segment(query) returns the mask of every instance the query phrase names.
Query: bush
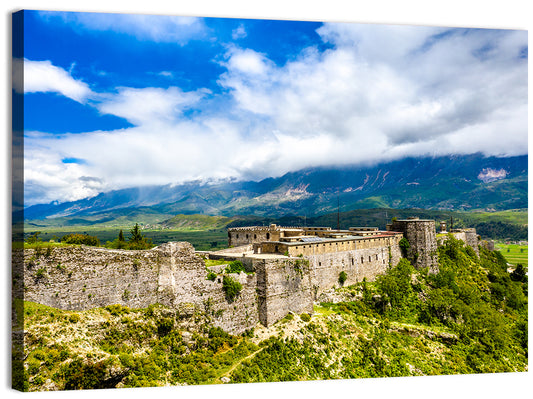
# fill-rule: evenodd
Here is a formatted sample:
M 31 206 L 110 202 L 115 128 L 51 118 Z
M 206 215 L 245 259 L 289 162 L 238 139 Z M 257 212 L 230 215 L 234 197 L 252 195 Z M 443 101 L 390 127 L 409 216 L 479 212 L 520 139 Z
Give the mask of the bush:
M 207 275 L 207 279 L 211 281 L 215 281 L 217 277 L 217 274 L 211 271 L 209 271 Z
M 63 236 L 61 239 L 61 243 L 72 244 L 82 245 L 95 246 L 99 246 L 100 242 L 98 238 L 94 236 L 87 235 L 85 234 L 74 233 Z
M 343 285 L 344 283 L 347 279 L 347 275 L 345 271 L 343 271 L 339 274 L 339 278 L 338 280 L 340 285 Z
M 237 281 L 230 277 L 226 275 L 224 275 L 223 280 L 223 285 L 222 287 L 225 293 L 226 293 L 226 297 L 229 301 L 233 301 L 240 292 L 242 289 L 242 285 Z
M 157 327 L 158 335 L 162 337 L 167 335 L 171 332 L 174 327 L 174 319 L 165 317 L 165 318 L 158 319 L 156 323 Z
M 230 262 L 226 269 L 225 268 L 226 273 L 235 273 L 246 272 L 244 266 L 241 261 L 237 260 Z
M 310 315 L 306 313 L 302 313 L 300 316 L 300 319 L 305 322 L 309 322 L 311 320 L 311 316 Z

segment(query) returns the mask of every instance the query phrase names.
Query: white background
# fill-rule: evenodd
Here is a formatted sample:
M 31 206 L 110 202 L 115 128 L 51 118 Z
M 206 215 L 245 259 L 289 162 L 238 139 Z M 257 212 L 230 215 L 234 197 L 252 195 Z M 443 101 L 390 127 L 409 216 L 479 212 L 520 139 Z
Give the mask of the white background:
M 3 127 L 0 143 L 2 149 L 1 168 L 2 211 L 0 215 L 0 242 L 2 246 L 1 266 L 3 283 L 0 287 L 3 293 L 0 297 L 2 311 L 0 386 L 2 395 L 7 394 L 10 398 L 20 394 L 10 389 L 10 275 L 9 270 L 10 260 L 10 176 L 11 83 L 10 68 L 11 46 L 11 13 L 21 9 L 35 9 L 75 11 L 118 12 L 223 17 L 235 17 L 343 22 L 384 23 L 530 30 L 533 20 L 531 2 L 527 0 L 368 0 L 361 1 L 337 0 L 275 0 L 256 2 L 252 0 L 200 0 L 178 1 L 146 0 L 142 2 L 110 0 L 72 1 L 61 0 L 21 1 L 3 0 L 2 5 L 2 35 L 0 55 L 2 59 L 1 92 Z M 147 396 L 198 398 L 240 398 L 244 397 L 281 399 L 287 397 L 304 398 L 421 398 L 503 398 L 507 399 L 532 397 L 533 389 L 529 372 L 484 375 L 419 377 L 384 379 L 370 379 L 315 382 L 160 388 L 50 393 L 24 394 L 28 396 L 41 398 L 58 397 L 72 397 L 88 398 L 96 395 L 104 397 L 139 398 Z

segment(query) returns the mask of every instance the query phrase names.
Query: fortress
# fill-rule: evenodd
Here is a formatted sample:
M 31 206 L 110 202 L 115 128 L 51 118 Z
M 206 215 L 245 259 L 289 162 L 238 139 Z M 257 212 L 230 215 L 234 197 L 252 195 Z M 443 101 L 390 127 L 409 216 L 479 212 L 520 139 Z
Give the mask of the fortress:
M 386 230 L 370 227 L 356 227 L 345 230 L 337 230 L 326 227 L 283 227 L 275 225 L 232 228 L 228 229 L 228 249 L 203 253 L 196 252 L 191 244 L 170 242 L 149 250 L 137 251 L 116 250 L 91 247 L 57 247 L 46 251 L 33 249 L 14 252 L 14 261 L 24 265 L 24 277 L 14 275 L 14 288 L 23 289 L 24 299 L 66 310 L 82 310 L 114 304 L 120 304 L 134 308 L 141 308 L 157 303 L 178 309 L 180 316 L 187 317 L 200 313 L 206 314 L 214 325 L 233 333 L 240 333 L 260 323 L 268 327 L 290 313 L 313 313 L 313 302 L 326 290 L 367 280 L 371 281 L 397 264 L 402 257 L 409 259 L 416 268 L 429 268 L 430 272 L 438 272 L 435 221 L 410 218 L 402 220 L 393 220 Z M 223 290 L 225 265 L 207 267 L 201 256 L 211 259 L 241 260 L 247 272 L 229 274 L 243 286 L 236 298 L 228 298 Z M 478 238 L 474 229 L 452 230 L 451 233 L 478 252 Z M 341 283 L 339 277 L 341 272 L 347 278 Z M 447 226 L 441 224 L 441 231 L 445 232 Z

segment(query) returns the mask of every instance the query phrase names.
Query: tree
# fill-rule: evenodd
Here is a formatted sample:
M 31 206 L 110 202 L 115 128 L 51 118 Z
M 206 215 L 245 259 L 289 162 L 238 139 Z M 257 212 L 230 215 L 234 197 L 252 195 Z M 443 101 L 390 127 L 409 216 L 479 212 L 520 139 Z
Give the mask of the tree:
M 524 282 L 526 278 L 526 270 L 521 263 L 518 263 L 515 269 L 511 274 L 510 278 L 514 281 L 520 282 Z
M 149 249 L 153 247 L 151 239 L 146 238 L 141 232 L 141 228 L 139 226 L 137 222 L 134 227 L 130 230 L 131 236 L 129 242 L 128 249 L 137 250 Z
M 123 232 L 122 228 L 119 232 L 118 239 L 119 242 L 124 242 L 125 240 L 123 233 Z
M 143 241 L 144 240 L 144 236 L 142 235 L 141 230 L 137 222 L 134 227 L 130 230 L 131 235 L 133 235 L 130 238 L 130 242 L 134 243 L 138 243 Z
M 42 233 L 39 231 L 38 231 L 34 233 L 29 237 L 26 240 L 27 243 L 32 244 L 39 242 L 41 242 L 41 239 L 37 236 Z

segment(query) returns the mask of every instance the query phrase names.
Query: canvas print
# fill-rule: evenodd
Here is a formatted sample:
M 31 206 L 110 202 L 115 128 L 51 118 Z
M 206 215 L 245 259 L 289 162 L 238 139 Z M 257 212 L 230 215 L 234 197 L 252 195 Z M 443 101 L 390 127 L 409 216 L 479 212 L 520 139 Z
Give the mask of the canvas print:
M 24 10 L 13 14 L 13 175 L 12 364 L 13 388 L 24 391 L 40 391 L 167 386 L 512 372 L 528 371 L 527 100 L 528 31 L 394 25 Z

